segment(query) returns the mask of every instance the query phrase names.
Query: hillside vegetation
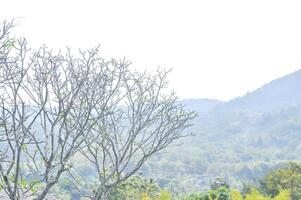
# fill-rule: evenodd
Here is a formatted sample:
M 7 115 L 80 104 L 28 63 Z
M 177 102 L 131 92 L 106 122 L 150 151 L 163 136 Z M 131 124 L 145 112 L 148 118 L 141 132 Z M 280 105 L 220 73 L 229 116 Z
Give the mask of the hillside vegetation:
M 301 131 L 301 70 L 273 81 L 256 90 L 245 95 L 226 102 L 207 99 L 197 99 L 183 100 L 183 102 L 189 109 L 198 111 L 199 116 L 194 121 L 194 126 L 190 131 L 193 136 L 182 140 L 180 145 L 171 148 L 164 154 L 162 154 L 151 160 L 142 170 L 143 175 L 151 177 L 156 177 L 161 186 L 169 188 L 176 186 L 178 190 L 191 192 L 195 191 L 208 189 L 210 182 L 216 178 L 224 178 L 233 186 L 240 189 L 245 182 L 251 183 L 255 183 L 270 170 L 274 168 L 290 161 L 299 161 L 301 157 L 300 151 Z

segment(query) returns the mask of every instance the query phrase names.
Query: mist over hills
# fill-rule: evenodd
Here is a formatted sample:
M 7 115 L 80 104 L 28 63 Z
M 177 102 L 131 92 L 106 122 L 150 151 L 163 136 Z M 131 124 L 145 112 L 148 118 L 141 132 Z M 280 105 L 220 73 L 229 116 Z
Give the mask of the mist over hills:
M 194 125 L 191 130 L 194 136 L 182 140 L 182 145 L 171 148 L 167 153 L 152 160 L 143 168 L 143 174 L 158 178 L 159 183 L 163 186 L 173 188 L 177 185 L 178 190 L 189 191 L 197 191 L 201 189 L 207 189 L 214 177 L 221 177 L 227 179 L 231 186 L 239 188 L 245 182 L 255 181 L 262 177 L 265 173 L 274 167 L 290 161 L 299 161 L 301 158 L 301 92 L 301 70 L 272 81 L 266 84 L 254 91 L 226 102 L 210 99 L 192 99 L 182 100 L 182 102 L 188 109 L 196 111 L 200 116 L 194 121 Z
M 301 103 L 301 95 L 300 91 L 301 87 L 301 70 L 295 72 L 281 78 L 274 80 L 258 89 L 253 92 L 246 94 L 245 96 L 234 99 L 227 103 L 227 107 L 231 109 L 239 110 L 260 111 L 271 111 L 283 108 L 286 108 L 295 106 L 299 106 Z
M 233 99 L 227 102 L 224 102 L 212 99 L 205 99 L 183 100 L 183 103 L 187 105 L 190 108 L 194 108 L 197 112 L 206 110 L 210 111 L 213 109 L 223 111 L 256 111 L 260 112 L 273 111 L 301 105 L 301 69 L 295 72 L 280 78 L 274 80 L 266 84 L 254 91 L 249 92 L 245 95 Z
M 225 102 L 213 99 L 185 99 L 180 102 L 185 105 L 188 109 L 193 110 L 199 114 L 203 114 L 208 112 L 220 105 L 224 103 Z

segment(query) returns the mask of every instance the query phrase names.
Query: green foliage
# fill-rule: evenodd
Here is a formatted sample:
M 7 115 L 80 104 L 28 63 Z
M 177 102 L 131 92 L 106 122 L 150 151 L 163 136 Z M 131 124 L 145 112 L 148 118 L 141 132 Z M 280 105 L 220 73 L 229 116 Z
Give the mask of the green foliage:
M 129 179 L 115 188 L 110 194 L 110 200 L 120 199 L 120 200 L 141 199 L 154 199 L 159 197 L 160 195 L 160 190 L 156 183 L 151 179 L 146 179 L 139 176 L 134 176 Z
M 151 200 L 147 193 L 143 192 L 141 195 L 141 200 Z
M 15 39 L 9 39 L 5 42 L 4 47 L 5 48 L 12 48 L 16 42 Z
M 164 190 L 161 190 L 160 192 L 160 196 L 159 200 L 171 200 L 172 198 L 171 199 L 171 195 L 168 191 Z
M 171 193 L 169 191 L 160 189 L 155 182 L 151 179 L 146 179 L 139 176 L 135 176 L 125 181 L 127 182 L 123 183 L 113 190 L 110 195 L 109 199 L 112 200 L 165 200 L 174 200 L 172 197 Z
M 246 195 L 245 199 L 243 200 L 291 200 L 290 194 L 289 191 L 285 190 L 280 190 L 278 195 L 274 197 L 268 197 L 261 194 L 257 189 L 253 188 L 252 188 L 251 192 L 247 194 Z M 234 200 L 233 198 L 232 200 Z
M 259 191 L 254 188 L 253 188 L 250 193 L 246 194 L 245 200 L 271 200 L 270 198 L 266 197 L 261 194 L 260 193 Z
M 285 190 L 281 190 L 278 195 L 272 198 L 272 197 L 265 196 L 259 192 L 256 188 L 252 188 L 245 196 L 245 199 L 240 192 L 234 189 L 228 189 L 225 187 L 221 187 L 215 190 L 209 190 L 206 192 L 200 193 L 196 193 L 184 199 L 187 200 L 291 200 L 289 191 Z
M 25 179 L 21 179 L 20 184 L 23 189 L 26 188 L 27 183 Z
M 231 189 L 231 200 L 243 200 L 243 198 L 240 192 L 234 189 Z
M 243 183 L 243 188 L 242 186 L 241 193 L 243 197 L 247 196 L 245 195 L 252 192 L 251 191 L 253 187 L 253 185 L 249 184 Z
M 197 193 L 193 194 L 185 199 L 186 200 L 231 200 L 231 191 L 226 187 L 218 187 L 220 188 L 213 189 L 208 191 L 204 193 Z
M 288 190 L 281 190 L 279 193 L 273 200 L 291 200 L 290 193 Z
M 218 177 L 225 171 L 228 176 L 230 185 L 236 188 L 241 188 L 244 181 L 253 184 L 271 170 L 288 162 L 301 160 L 301 156 L 300 152 L 301 146 L 299 142 L 301 139 L 301 107 L 297 108 L 286 108 L 272 112 L 249 112 L 245 111 L 231 112 L 212 112 L 204 114 L 200 113 L 199 117 L 192 129 L 195 136 L 183 140 L 183 145 L 171 148 L 168 153 L 163 156 L 160 155 L 147 164 L 142 170 L 148 177 L 156 177 L 161 180 L 160 185 L 165 186 L 174 181 L 178 181 L 177 189 L 186 192 L 202 191 L 207 188 L 210 181 L 207 177 L 211 179 Z M 190 109 L 196 109 L 196 106 L 192 105 Z
M 299 165 L 295 163 L 289 163 L 288 165 L 282 168 L 275 170 L 271 172 L 263 178 L 260 182 L 260 190 L 265 194 L 273 197 L 277 196 L 280 192 L 282 190 L 286 190 L 290 192 L 292 200 L 300 200 L 301 198 L 301 165 Z
M 191 195 L 188 197 L 184 199 L 186 200 L 211 200 L 210 194 L 208 193 L 196 193 Z

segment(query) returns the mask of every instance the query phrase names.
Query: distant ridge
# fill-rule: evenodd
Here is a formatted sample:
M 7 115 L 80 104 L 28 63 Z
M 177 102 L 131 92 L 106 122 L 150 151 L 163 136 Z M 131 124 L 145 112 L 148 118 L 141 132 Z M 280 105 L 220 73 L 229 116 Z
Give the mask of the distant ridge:
M 251 111 L 269 111 L 278 110 L 284 108 L 295 107 L 301 105 L 301 69 L 290 74 L 280 78 L 274 80 L 264 85 L 258 89 L 245 95 L 241 97 L 236 98 L 226 103 L 223 107 L 224 108 L 232 110 Z
M 187 190 L 191 190 L 194 184 L 198 190 L 207 186 L 212 182 L 208 177 L 215 177 L 219 178 L 224 176 L 223 172 L 226 172 L 229 179 L 229 184 L 238 188 L 242 186 L 242 184 L 252 180 L 256 181 L 270 170 L 284 163 L 301 160 L 301 69 L 295 72 L 274 80 L 251 92 L 243 96 L 224 102 L 213 99 L 188 99 L 180 101 L 189 109 L 198 112 L 199 116 L 193 121 L 193 125 L 189 131 L 194 135 L 183 140 L 183 146 L 179 145 L 170 151 L 169 158 L 163 157 L 157 162 L 164 166 L 152 169 L 153 174 L 159 174 L 167 179 L 171 177 L 177 177 L 177 180 L 184 180 L 185 174 L 189 177 L 196 177 L 194 183 L 189 185 Z M 183 181 L 178 181 L 177 184 L 181 185 Z M 183 170 L 179 173 L 179 169 Z
M 266 84 L 254 91 L 250 92 L 243 96 L 235 98 L 227 102 L 225 102 L 213 99 L 187 99 L 182 101 L 188 108 L 196 111 L 201 114 L 212 111 L 215 112 L 239 112 L 250 111 L 267 112 L 290 108 L 293 107 L 301 107 L 301 69 L 292 73 L 282 77 L 274 80 Z

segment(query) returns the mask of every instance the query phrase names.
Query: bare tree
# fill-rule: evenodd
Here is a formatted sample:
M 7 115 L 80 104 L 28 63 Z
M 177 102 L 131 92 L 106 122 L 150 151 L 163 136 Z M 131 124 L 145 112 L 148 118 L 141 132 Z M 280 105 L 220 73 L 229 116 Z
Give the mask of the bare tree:
M 14 21 L 9 21 L 11 22 L 6 21 L 2 21 L 4 22 L 0 23 L 0 68 L 2 68 L 7 65 L 17 61 L 18 56 L 21 52 L 20 51 L 22 50 L 14 48 L 15 39 L 14 38 L 10 38 L 10 32 L 14 26 Z M 4 77 L 2 73 L 0 78 L 0 82 L 4 81 L 3 80 L 3 78 L 7 79 L 7 77 Z M 23 49 L 23 47 L 20 48 Z
M 26 92 L 30 97 L 31 103 L 40 114 L 37 120 L 40 129 L 39 134 L 31 133 L 34 143 L 34 155 L 30 149 L 27 154 L 30 158 L 27 166 L 36 177 L 41 177 L 40 182 L 44 183 L 44 187 L 39 193 L 36 199 L 43 199 L 54 185 L 58 183 L 59 179 L 63 173 L 72 167 L 71 158 L 81 147 L 83 132 L 88 131 L 87 123 L 90 119 L 91 109 L 93 105 L 88 103 L 87 95 L 90 91 L 85 82 L 88 81 L 89 72 L 94 69 L 90 66 L 89 61 L 77 59 L 73 59 L 69 53 L 65 56 L 58 54 L 54 55 L 45 48 L 41 48 L 35 55 L 33 72 L 33 76 L 28 77 L 27 81 L 29 85 Z
M 92 163 L 96 170 L 99 184 L 92 194 L 90 190 L 90 199 L 108 199 L 110 190 L 124 181 L 138 171 L 145 162 L 154 155 L 167 147 L 176 140 L 188 135 L 182 131 L 191 126 L 191 120 L 196 116 L 194 112 L 189 112 L 179 103 L 177 98 L 173 93 L 169 94 L 166 92 L 168 71 L 158 70 L 155 75 L 127 71 L 121 80 L 121 87 L 116 89 L 115 95 L 109 97 L 112 101 L 106 100 L 104 108 L 108 110 L 109 115 L 98 115 L 98 112 L 92 114 L 100 117 L 100 121 L 94 125 L 90 132 L 85 137 L 85 141 L 87 148 L 81 149 L 81 153 Z
M 14 27 L 13 22 L 8 22 L 4 21 L 2 25 L 0 40 L 0 88 L 1 92 L 0 103 L 0 146 L 1 157 L 0 170 L 0 186 L 10 199 L 17 199 L 20 195 L 20 183 L 22 174 L 21 169 L 21 165 L 22 149 L 25 145 L 31 143 L 27 133 L 29 128 L 25 124 L 28 119 L 29 112 L 25 104 L 20 97 L 21 86 L 24 77 L 24 73 L 26 73 L 25 60 L 26 54 L 27 52 L 26 41 L 23 39 L 14 40 L 9 37 L 9 31 Z
M 37 200 L 45 199 L 53 187 L 57 184 L 64 173 L 71 170 L 75 165 L 73 156 L 84 156 L 94 166 L 97 173 L 98 183 L 95 192 L 87 191 L 88 196 L 92 199 L 108 199 L 110 190 L 137 172 L 146 161 L 158 152 L 164 149 L 176 140 L 187 135 L 183 131 L 190 126 L 191 120 L 195 117 L 195 113 L 187 111 L 179 102 L 174 94 L 166 92 L 168 71 L 158 70 L 156 74 L 140 73 L 129 70 L 129 61 L 112 59 L 107 61 L 100 56 L 98 48 L 82 51 L 77 55 L 73 55 L 68 48 L 65 54 L 60 51 L 56 52 L 43 46 L 36 51 L 28 51 L 25 39 L 9 40 L 9 30 L 13 27 L 13 23 L 4 23 L 1 31 L 0 42 L 1 51 L 0 58 L 0 155 L 0 186 L 11 200 L 23 199 L 27 196 L 31 196 Z

